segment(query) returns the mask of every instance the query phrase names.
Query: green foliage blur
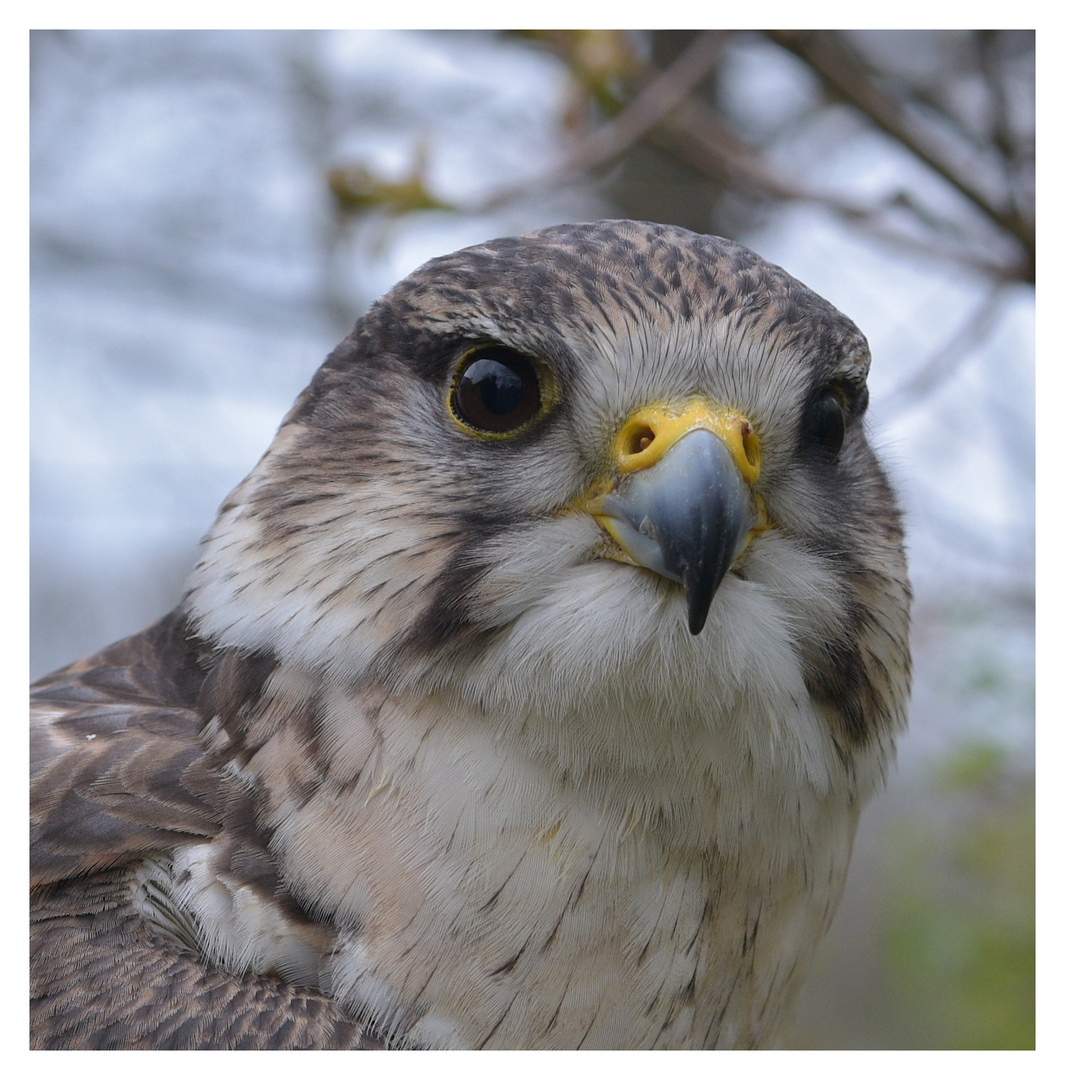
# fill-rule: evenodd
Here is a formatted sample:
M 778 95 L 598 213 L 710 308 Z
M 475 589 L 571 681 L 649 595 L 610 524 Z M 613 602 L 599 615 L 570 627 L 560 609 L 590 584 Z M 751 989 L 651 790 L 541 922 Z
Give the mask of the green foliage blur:
M 898 1037 L 908 1047 L 955 1049 L 1030 1049 L 1035 1047 L 1035 844 L 1034 780 L 1015 771 L 1001 747 L 974 742 L 959 749 L 940 767 L 931 785 L 936 798 L 934 815 L 914 814 L 900 822 L 889 837 L 890 871 L 882 945 L 886 959 L 889 1007 L 895 1012 Z

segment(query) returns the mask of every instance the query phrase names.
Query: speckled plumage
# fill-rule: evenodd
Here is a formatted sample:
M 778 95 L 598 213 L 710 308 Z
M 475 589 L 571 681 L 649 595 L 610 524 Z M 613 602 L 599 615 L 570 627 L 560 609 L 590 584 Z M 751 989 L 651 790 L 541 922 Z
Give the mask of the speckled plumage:
M 841 891 L 858 811 L 881 779 L 906 718 L 909 592 L 895 499 L 862 432 L 868 347 L 854 324 L 781 270 L 732 242 L 654 224 L 600 221 L 496 241 L 429 262 L 374 306 L 316 374 L 259 464 L 221 508 L 179 610 L 150 630 L 40 682 L 34 695 L 34 1046 L 698 1047 L 767 1045 L 776 1035 Z M 713 598 L 702 633 L 689 633 L 683 588 L 620 553 L 589 509 L 591 494 L 619 484 L 615 440 L 628 416 L 702 400 L 731 409 L 758 437 L 761 461 L 749 488 L 761 518 Z M 531 423 L 500 439 L 466 430 L 447 405 L 463 355 L 496 344 L 534 359 L 544 404 Z M 826 394 L 839 403 L 842 444 L 828 446 L 815 409 Z

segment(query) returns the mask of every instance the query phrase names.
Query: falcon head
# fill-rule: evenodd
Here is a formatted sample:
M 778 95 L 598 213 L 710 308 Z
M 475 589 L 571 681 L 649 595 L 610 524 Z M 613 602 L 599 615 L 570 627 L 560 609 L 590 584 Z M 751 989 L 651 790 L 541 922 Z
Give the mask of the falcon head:
M 676 776 L 707 737 L 728 739 L 733 751 L 826 792 L 844 775 L 850 797 L 862 797 L 878 779 L 906 715 L 908 589 L 897 504 L 863 430 L 870 350 L 855 324 L 788 274 L 736 243 L 659 224 L 609 221 L 558 227 L 480 245 L 428 262 L 375 304 L 317 372 L 255 470 L 228 500 L 207 539 L 186 602 L 201 635 L 218 645 L 270 656 L 334 683 L 445 697 L 481 709 L 499 735 L 579 776 L 622 769 Z
M 38 972 L 45 1045 L 70 1046 L 63 1032 L 93 1028 L 94 1045 L 332 1045 L 363 1024 L 362 1045 L 514 1048 L 683 1048 L 761 1046 L 774 1036 L 840 896 L 859 808 L 880 778 L 906 716 L 909 594 L 897 504 L 863 432 L 869 348 L 854 324 L 794 279 L 737 244 L 664 226 L 608 220 L 498 240 L 429 262 L 377 302 L 316 374 L 261 461 L 220 510 L 179 611 L 155 627 L 42 685 L 41 739 L 58 750 L 38 781 L 42 864 L 96 870 L 136 855 L 115 881 L 77 880 L 41 901 Z M 123 925 L 83 935 L 91 900 Z M 130 983 L 149 985 L 132 1021 L 125 1013 Z M 77 980 L 51 958 L 71 953 Z

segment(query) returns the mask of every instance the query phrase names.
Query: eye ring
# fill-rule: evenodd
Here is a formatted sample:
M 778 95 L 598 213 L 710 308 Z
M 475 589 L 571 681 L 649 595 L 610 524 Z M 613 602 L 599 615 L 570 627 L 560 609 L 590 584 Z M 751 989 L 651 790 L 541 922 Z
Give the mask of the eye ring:
M 518 351 L 504 345 L 489 345 L 475 348 L 464 355 L 457 366 L 448 401 L 449 411 L 454 421 L 466 431 L 482 438 L 509 438 L 519 433 L 544 412 L 547 390 L 538 364 Z

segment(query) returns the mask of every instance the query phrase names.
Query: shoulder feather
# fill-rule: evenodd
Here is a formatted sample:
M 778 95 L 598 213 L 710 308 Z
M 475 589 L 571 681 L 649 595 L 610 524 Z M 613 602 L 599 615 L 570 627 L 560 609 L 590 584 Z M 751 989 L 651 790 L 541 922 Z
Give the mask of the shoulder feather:
M 31 884 L 39 885 L 113 866 L 184 841 L 215 835 L 219 829 L 220 779 L 210 771 L 197 735 L 202 721 L 195 705 L 204 674 L 196 654 L 197 642 L 188 636 L 185 619 L 175 612 L 142 632 L 42 679 L 31 687 Z

